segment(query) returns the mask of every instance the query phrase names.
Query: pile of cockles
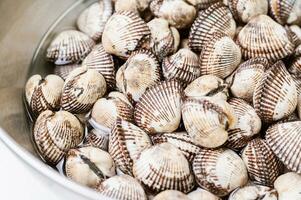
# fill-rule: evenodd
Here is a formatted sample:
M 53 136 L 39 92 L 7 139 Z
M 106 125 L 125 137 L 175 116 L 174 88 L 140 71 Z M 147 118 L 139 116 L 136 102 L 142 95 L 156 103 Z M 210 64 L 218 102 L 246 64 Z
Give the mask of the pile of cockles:
M 77 29 L 63 31 L 54 36 L 45 54 L 46 59 L 53 64 L 53 74 L 31 76 L 25 85 L 25 95 L 33 121 L 33 140 L 38 153 L 47 164 L 58 168 L 67 177 L 100 193 L 101 197 L 124 200 L 143 200 L 147 199 L 162 200 L 216 200 L 220 199 L 239 200 L 301 200 L 301 146 L 301 28 L 301 0 L 114 0 L 100 0 L 82 11 L 77 20 Z

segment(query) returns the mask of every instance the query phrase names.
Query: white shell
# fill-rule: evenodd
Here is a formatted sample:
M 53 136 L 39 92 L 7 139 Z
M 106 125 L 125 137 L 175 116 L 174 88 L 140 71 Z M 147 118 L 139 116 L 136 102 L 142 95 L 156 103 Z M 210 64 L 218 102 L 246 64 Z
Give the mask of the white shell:
M 232 192 L 228 199 L 229 200 L 259 200 L 257 199 L 264 200 L 277 200 L 277 192 L 268 187 L 259 185 L 249 185 L 251 186 L 247 186 L 240 188 L 238 188 Z
M 155 196 L 152 200 L 191 200 L 188 196 L 181 192 L 176 190 L 166 190 L 162 192 L 161 192 Z
M 278 200 L 300 200 L 301 198 L 301 192 L 300 194 L 301 186 L 301 175 L 296 173 L 290 172 L 289 172 L 278 177 L 275 182 L 274 185 L 275 189 L 277 190 L 278 196 Z
M 101 149 L 106 151 L 108 150 L 109 134 L 101 130 L 93 129 L 86 135 L 84 142 L 84 145 L 93 146 Z
M 199 187 L 197 189 L 187 194 L 187 196 L 188 196 L 190 200 L 203 200 L 201 199 L 208 200 L 221 200 L 220 198 L 208 191 Z

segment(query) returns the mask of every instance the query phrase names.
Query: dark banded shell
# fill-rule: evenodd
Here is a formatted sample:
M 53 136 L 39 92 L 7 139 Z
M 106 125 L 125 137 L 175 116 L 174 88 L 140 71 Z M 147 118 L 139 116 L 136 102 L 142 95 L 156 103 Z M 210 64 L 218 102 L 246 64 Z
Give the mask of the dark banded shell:
M 122 101 L 127 104 L 128 104 L 129 107 L 133 107 L 132 103 L 131 103 L 127 97 L 127 96 L 120 92 L 116 91 L 113 91 L 109 93 L 107 97 L 107 98 L 118 99 Z
M 33 131 L 33 139 L 39 153 L 43 160 L 52 165 L 56 165 L 63 157 L 68 150 L 75 147 L 80 144 L 83 139 L 84 135 L 84 130 L 79 120 L 73 115 L 66 111 L 62 111 L 54 112 L 47 110 L 40 114 L 35 123 Z
M 301 134 L 300 136 L 301 128 L 301 124 L 300 120 L 295 122 L 290 122 L 279 124 L 272 125 L 266 132 L 266 141 L 267 143 L 276 155 L 284 164 L 288 169 L 301 174 Z
M 195 20 L 190 30 L 189 37 L 189 47 L 194 51 L 201 51 L 203 47 L 207 42 L 211 40 L 211 38 L 215 32 L 224 33 L 232 38 L 233 38 L 235 34 L 236 24 L 233 18 L 229 9 L 225 5 L 219 2 L 212 5 L 205 10 L 199 11 L 198 16 Z
M 293 25 L 289 26 L 285 26 L 286 29 L 291 36 L 292 40 L 296 47 L 300 45 L 301 43 L 301 28 L 297 25 Z
M 289 72 L 294 75 L 300 78 L 301 76 L 301 57 L 297 57 L 299 58 L 294 59 L 291 65 L 288 69 Z
M 295 83 L 296 84 L 297 92 L 298 96 L 297 94 L 298 97 L 301 93 L 301 78 L 300 77 L 293 74 L 291 76 Z
M 181 117 L 181 108 L 183 93 L 180 83 L 174 80 L 169 81 L 163 81 L 158 84 L 151 87 L 144 93 L 136 104 L 134 116 L 136 124 L 141 128 L 150 134 L 169 132 L 175 131 L 178 127 L 180 123 Z
M 217 2 L 222 2 L 222 0 L 185 0 L 189 3 L 197 8 L 197 9 L 202 10 L 207 8 L 213 4 Z
M 75 64 L 60 65 L 56 65 L 54 69 L 54 74 L 58 75 L 59 76 L 64 80 L 65 80 L 72 71 L 77 68 L 81 67 L 81 64 L 73 63 Z
M 47 50 L 47 56 L 46 54 L 47 59 L 53 62 L 57 65 L 63 65 L 71 63 L 75 63 L 80 61 L 84 59 L 90 52 L 95 44 L 93 40 L 90 37 L 83 33 L 75 30 L 67 30 L 58 34 L 55 38 L 51 43 Z
M 162 192 L 161 192 L 155 196 L 152 200 L 190 200 L 190 198 L 188 196 L 181 192 L 176 190 L 166 190 Z
M 272 188 L 260 185 L 251 185 L 240 188 L 238 188 L 231 193 L 228 199 L 229 200 L 242 200 L 246 199 L 251 200 L 256 200 L 260 199 L 265 200 L 277 200 L 277 192 L 273 189 Z
M 301 1 L 299 0 L 269 0 L 269 6 L 270 14 L 278 23 L 283 24 L 296 24 L 300 25 L 301 23 Z
M 91 129 L 85 138 L 84 142 L 84 146 L 85 145 L 96 147 L 106 151 L 108 150 L 109 134 L 101 130 L 96 129 Z

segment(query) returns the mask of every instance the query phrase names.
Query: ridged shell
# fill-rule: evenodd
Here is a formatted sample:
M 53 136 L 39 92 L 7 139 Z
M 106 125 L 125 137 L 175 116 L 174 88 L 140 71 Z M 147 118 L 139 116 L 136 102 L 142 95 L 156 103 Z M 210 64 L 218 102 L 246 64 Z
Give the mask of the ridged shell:
M 47 50 L 47 56 L 46 54 L 47 59 L 53 62 L 57 65 L 63 65 L 71 63 L 75 63 L 84 59 L 90 52 L 95 44 L 93 40 L 83 33 L 75 30 L 69 30 L 59 33 L 51 43 Z
M 221 78 L 225 78 L 233 72 L 240 63 L 241 59 L 241 52 L 239 46 L 235 44 L 235 42 L 228 36 L 222 33 L 216 32 L 206 44 L 204 44 L 200 55 L 200 65 L 201 75 L 205 75 L 209 74 L 217 76 Z
M 189 3 L 197 8 L 197 9 L 202 10 L 207 8 L 213 4 L 217 2 L 222 2 L 222 0 L 185 0 Z
M 300 77 L 293 74 L 291 76 L 296 85 L 297 93 L 297 95 L 298 97 L 301 93 L 301 78 Z
M 278 194 L 278 200 L 299 200 L 301 199 L 301 195 L 300 191 L 301 187 L 301 175 L 296 173 L 290 172 L 289 172 L 278 177 L 275 182 L 274 185 L 275 188 Z
M 297 57 L 301 56 L 301 44 L 298 46 L 297 46 L 295 50 L 295 54 L 293 54 Z
M 173 80 L 169 81 L 164 81 L 150 88 L 144 93 L 136 104 L 134 116 L 136 124 L 150 134 L 158 133 L 171 132 L 175 131 L 178 127 L 180 123 L 181 117 L 181 107 L 182 101 L 183 91 L 179 82 Z
M 178 51 L 174 54 L 170 56 L 165 58 L 162 63 L 162 66 L 163 74 L 166 80 L 170 80 L 174 79 L 179 81 L 185 85 L 187 85 L 200 76 L 200 73 L 199 60 L 197 55 L 189 49 L 183 48 Z
M 94 69 L 96 70 L 103 75 L 107 84 L 108 88 L 112 89 L 115 88 L 115 68 L 113 58 L 110 54 L 106 53 L 102 45 L 103 44 L 97 44 L 83 61 L 82 65 L 87 68 L 90 69 Z
M 276 156 L 271 149 L 263 139 L 256 138 L 248 143 L 242 152 L 242 158 L 247 168 L 249 175 L 250 179 L 259 184 L 272 187 L 274 182 L 278 176 L 282 173 L 283 169 L 283 165 L 279 159 Z
M 235 189 L 243 186 L 247 183 L 248 177 L 247 170 L 241 158 L 232 150 L 223 148 L 217 149 L 201 149 L 195 158 L 192 165 L 196 180 L 199 185 L 205 189 L 218 196 L 225 196 Z
M 300 119 L 301 116 L 301 95 L 298 96 L 297 110 L 297 112 Z
M 172 190 L 178 190 L 185 193 L 189 192 L 193 188 L 194 184 L 194 179 L 190 169 L 189 163 L 185 157 L 179 149 L 168 143 L 163 143 L 161 144 L 155 145 L 143 151 L 138 159 L 134 164 L 133 169 L 134 176 L 145 186 L 149 189 L 157 192 L 171 189 Z
M 101 149 L 106 151 L 108 150 L 109 134 L 101 130 L 93 129 L 87 134 L 84 141 L 84 145 L 93 146 Z
M 228 138 L 228 134 L 227 130 L 230 128 L 233 128 L 236 123 L 236 117 L 232 108 L 226 101 L 222 100 L 218 100 L 211 97 L 204 97 L 200 98 L 187 98 L 184 102 L 182 109 L 182 115 L 184 124 L 187 131 L 190 136 L 195 144 L 205 147 L 210 148 L 214 148 L 220 146 L 225 143 Z
M 131 55 L 126 62 L 126 63 L 119 68 L 116 75 L 117 85 L 118 89 L 128 96 L 130 100 L 138 101 L 141 96 L 146 90 L 148 88 L 158 83 L 159 83 L 161 77 L 160 72 L 160 66 L 158 61 L 154 54 L 151 51 L 142 49 L 134 52 Z
M 116 174 L 114 161 L 108 153 L 98 148 L 89 146 L 90 147 L 83 147 L 75 149 L 70 149 L 66 155 L 66 157 L 64 165 L 64 169 L 66 176 L 76 182 L 81 184 L 92 188 L 96 188 L 100 183 L 106 179 L 115 175 Z
M 254 107 L 257 113 L 264 122 L 270 122 L 275 121 L 288 116 L 295 110 L 297 103 L 297 92 L 295 83 L 291 76 L 286 69 L 284 64 L 281 60 L 267 70 L 264 75 L 260 81 L 256 86 L 254 92 L 253 101 Z
M 251 103 L 253 99 L 253 95 L 256 84 L 261 80 L 263 76 L 265 71 L 269 65 L 267 60 L 264 58 L 251 58 L 250 60 L 246 61 L 239 65 L 232 78 L 232 82 L 230 88 L 232 94 L 236 97 L 241 98 Z
M 166 190 L 162 192 L 161 192 L 155 196 L 152 200 L 190 200 L 190 198 L 188 196 L 181 192 L 176 190 Z
M 127 97 L 127 96 L 120 92 L 114 91 L 113 91 L 108 94 L 108 98 L 117 99 L 118 99 L 124 102 L 130 106 L 128 107 L 133 107 L 132 103 L 131 103 Z
M 62 158 L 68 150 L 75 147 L 80 144 L 83 139 L 84 135 L 84 130 L 78 119 L 75 116 L 68 112 L 64 111 L 53 112 L 48 109 L 40 114 L 35 123 L 33 131 L 33 139 L 40 155 L 46 162 L 52 165 L 56 165 Z
M 268 187 L 259 185 L 249 185 L 251 186 L 247 186 L 240 188 L 238 188 L 231 193 L 228 199 L 229 200 L 247 200 L 245 199 L 252 200 L 259 200 L 257 199 L 264 200 L 277 200 L 277 192 L 274 190 Z
M 220 198 L 208 191 L 199 187 L 197 189 L 187 194 L 190 199 L 191 200 L 204 200 L 202 199 L 207 200 L 221 200 Z
M 298 77 L 301 77 L 301 57 L 299 57 L 295 59 L 294 60 L 291 65 L 288 69 L 288 71 L 292 74 L 293 74 Z
M 277 22 L 281 24 L 301 24 L 301 1 L 299 0 L 269 0 L 269 5 L 270 13 Z
M 197 153 L 200 149 L 200 147 L 194 144 L 192 139 L 190 137 L 187 132 L 175 132 L 173 133 L 166 133 L 159 135 L 152 136 L 152 140 L 154 144 L 158 144 L 167 142 L 173 145 L 179 149 L 187 159 L 191 163 Z
M 209 41 L 210 41 L 212 36 L 216 32 L 224 33 L 232 38 L 233 38 L 235 34 L 236 24 L 233 18 L 229 9 L 225 5 L 219 2 L 212 5 L 205 10 L 199 11 L 198 16 L 192 25 L 189 35 L 189 47 L 194 51 L 201 51 L 204 45 Z
M 145 22 L 141 19 L 137 13 L 129 11 L 120 11 L 114 13 L 111 17 L 106 24 L 102 37 L 102 43 L 104 48 L 107 53 L 115 55 L 122 58 L 128 58 L 133 51 L 144 45 L 145 42 L 150 39 L 150 32 L 149 28 Z
M 227 143 L 226 142 L 227 147 L 235 149 L 243 147 L 247 145 L 248 141 L 250 141 L 252 137 L 260 132 L 262 123 L 254 108 L 246 102 L 244 100 L 236 98 L 231 98 L 228 102 L 231 106 L 233 108 L 234 112 L 237 117 L 237 124 L 232 128 L 228 130 L 229 136 Z
M 301 121 L 297 121 L 295 122 L 289 122 L 280 124 L 276 124 L 270 127 L 266 132 L 266 141 L 267 143 L 276 155 L 284 164 L 287 168 L 298 173 L 301 173 L 301 134 L 300 136 L 301 128 Z
M 54 69 L 54 74 L 58 75 L 59 76 L 64 80 L 65 80 L 72 71 L 77 68 L 81 67 L 81 64 L 78 64 L 77 63 L 73 64 L 61 65 L 56 65 Z
M 112 5 L 112 1 L 110 0 L 102 0 L 98 2 L 93 4 L 84 10 L 79 16 L 77 20 L 77 25 L 80 31 L 84 32 L 85 33 L 90 36 L 93 40 L 98 41 L 101 37 L 106 23 L 112 14 L 113 10 Z
M 292 41 L 293 41 L 296 47 L 300 45 L 301 43 L 301 28 L 297 25 L 290 25 L 292 26 L 287 26 L 285 27 L 288 32 L 291 36 L 292 37 Z
M 237 39 L 237 44 L 240 46 L 243 58 L 248 59 L 258 57 L 262 57 L 267 58 L 270 62 L 274 62 L 292 54 L 294 50 L 294 45 L 290 36 L 287 32 L 284 27 L 272 20 L 269 16 L 264 15 L 260 15 L 251 19 L 248 24 L 244 26 L 244 27 L 240 32 Z
M 100 193 L 101 194 L 105 196 L 109 199 L 113 199 L 132 200 L 147 200 L 147 197 L 142 187 L 137 180 L 136 180 L 130 176 L 126 175 L 118 175 L 120 176 L 115 176 L 108 179 L 103 182 L 102 183 L 97 189 Z
M 116 164 L 119 169 L 125 174 L 132 175 L 132 170 L 133 162 L 137 159 L 139 155 L 143 150 L 152 146 L 151 140 L 147 134 L 142 130 L 138 127 L 131 123 L 118 118 L 115 123 L 110 134 L 109 147 L 109 152 Z
M 103 96 L 106 92 L 107 88 L 105 80 L 103 76 L 95 70 L 82 68 L 77 68 L 69 74 L 65 82 L 62 93 L 61 100 L 61 105 L 64 110 L 74 113 L 85 113 L 89 111 L 93 106 L 97 99 Z
M 63 87 L 64 83 L 64 82 L 59 76 L 53 75 L 49 75 L 44 78 L 46 79 L 43 78 L 39 75 L 32 75 L 28 80 L 25 86 L 25 96 L 31 110 L 34 116 L 37 117 L 42 111 L 49 110 L 58 110 L 60 107 L 60 100 L 62 92 L 61 91 Z

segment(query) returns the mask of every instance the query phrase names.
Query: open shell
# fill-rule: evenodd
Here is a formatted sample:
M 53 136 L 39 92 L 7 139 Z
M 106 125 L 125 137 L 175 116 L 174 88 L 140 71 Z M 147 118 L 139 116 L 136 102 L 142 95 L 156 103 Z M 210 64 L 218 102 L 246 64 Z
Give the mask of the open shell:
M 259 199 L 264 200 L 277 200 L 277 192 L 269 187 L 264 186 L 260 185 L 249 185 L 251 186 L 247 186 L 240 188 L 238 188 L 231 193 L 228 200 L 242 200 L 246 199 L 251 200 L 255 200 Z
M 278 200 L 299 200 L 301 197 L 300 189 L 301 183 L 301 175 L 296 173 L 290 172 L 289 172 L 278 177 L 275 182 L 274 185 L 275 188 L 278 194 Z
M 197 189 L 187 194 L 190 200 L 203 200 L 201 199 L 208 200 L 221 200 L 220 198 L 208 191 L 199 187 Z
M 81 67 L 81 64 L 73 63 L 75 64 L 60 65 L 56 65 L 54 69 L 54 74 L 58 75 L 59 76 L 64 80 L 65 80 L 72 71 L 77 68 Z
M 161 192 L 155 196 L 152 200 L 190 200 L 190 198 L 188 196 L 181 192 L 176 190 L 166 190 L 162 192 Z
M 296 24 L 301 25 L 301 1 L 299 0 L 269 0 L 269 5 L 270 13 L 277 22 L 281 24 Z
M 84 145 L 96 147 L 106 151 L 108 150 L 109 134 L 101 130 L 93 129 L 87 134 L 84 141 Z

